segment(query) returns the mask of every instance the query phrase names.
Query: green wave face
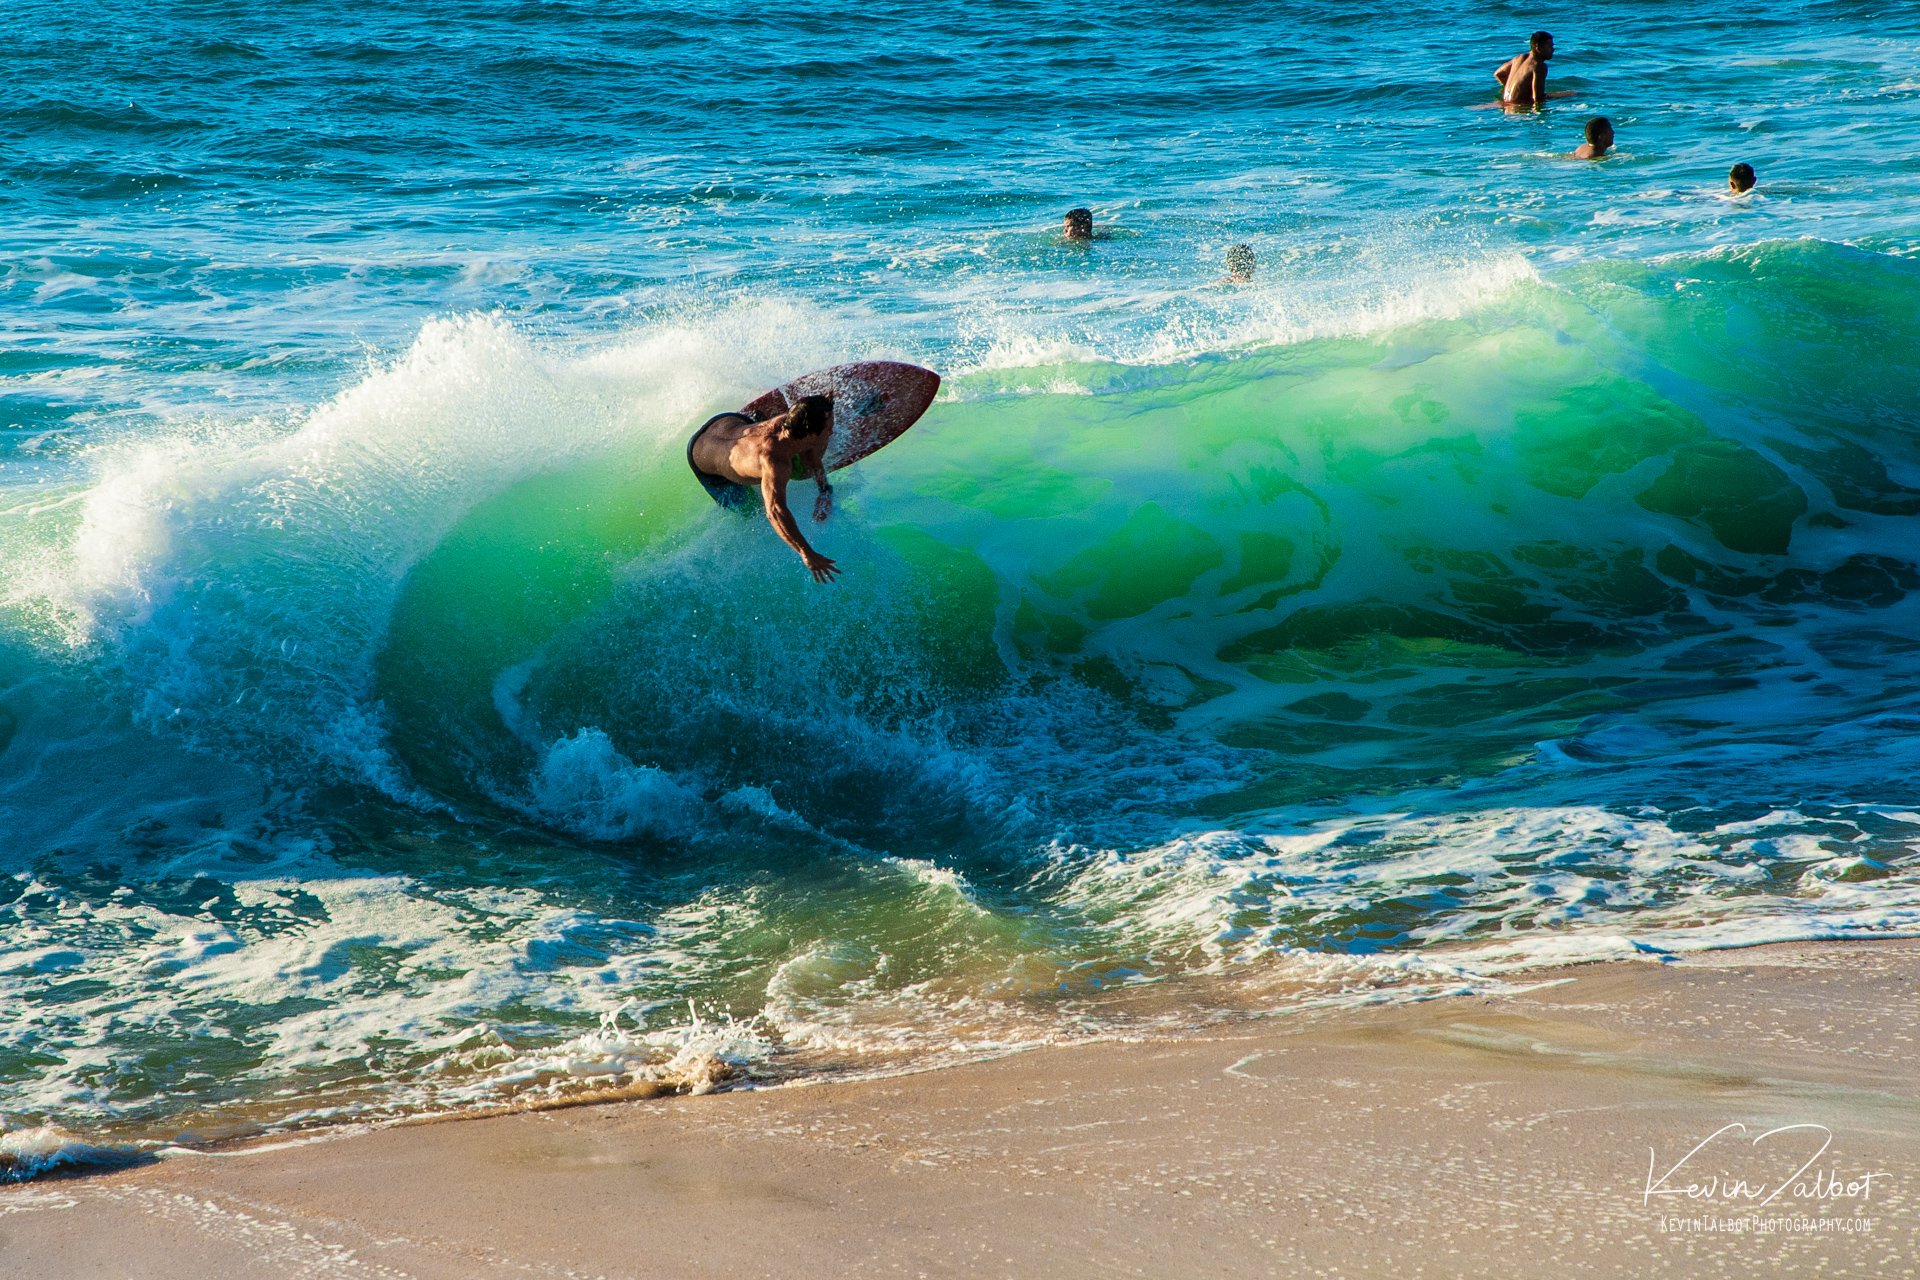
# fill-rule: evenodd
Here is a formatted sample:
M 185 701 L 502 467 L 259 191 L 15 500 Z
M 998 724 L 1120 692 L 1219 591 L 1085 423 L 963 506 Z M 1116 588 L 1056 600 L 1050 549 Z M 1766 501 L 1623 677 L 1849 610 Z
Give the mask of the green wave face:
M 862 468 L 820 543 L 851 571 L 837 588 L 815 589 L 760 519 L 734 520 L 708 507 L 671 458 L 537 476 L 475 510 L 410 574 L 381 656 L 379 694 L 394 714 L 396 744 L 413 773 L 461 799 L 512 790 L 546 742 L 584 727 L 603 728 L 634 763 L 700 772 L 706 786 L 757 784 L 806 809 L 811 767 L 740 746 L 773 721 L 794 736 L 844 710 L 873 725 L 957 714 L 1041 682 L 1077 683 L 1117 700 L 1139 723 L 1278 754 L 1246 796 L 1214 796 L 1216 809 L 1488 773 L 1591 716 L 1687 692 L 1713 644 L 1727 655 L 1703 668 L 1739 681 L 1787 650 L 1763 638 L 1777 627 L 1808 641 L 1904 601 L 1915 572 L 1886 522 L 1911 514 L 1914 268 L 1908 262 L 1821 244 L 1791 244 L 1636 267 L 1611 264 L 1517 290 L 1468 318 L 1163 367 L 1088 366 L 1051 371 L 1055 393 L 1014 393 L 1023 373 L 966 376 L 909 436 Z M 518 734 L 501 717 L 501 673 L 523 666 L 524 695 Z

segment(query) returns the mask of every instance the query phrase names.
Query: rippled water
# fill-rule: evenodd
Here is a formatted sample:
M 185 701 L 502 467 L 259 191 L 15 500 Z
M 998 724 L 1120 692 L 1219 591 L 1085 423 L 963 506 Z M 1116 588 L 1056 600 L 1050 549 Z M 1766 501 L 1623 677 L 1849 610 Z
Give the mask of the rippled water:
M 1920 265 L 1913 263 L 1920 16 L 1801 4 L 1730 22 L 1718 6 L 1290 6 L 773 8 L 416 4 L 403 15 L 300 4 L 52 5 L 15 5 L 14 91 L 0 111 L 0 1103 L 0 1164 L 38 1168 L 58 1137 L 149 1141 L 434 1108 L 920 1065 L 1043 1040 L 1187 1026 L 1314 1001 L 1463 988 L 1546 961 L 1920 926 L 1914 862 Z M 761 523 L 723 519 L 683 471 L 688 427 L 800 371 L 873 354 L 933 365 L 947 388 L 919 428 L 853 473 L 821 545 L 850 572 L 819 589 Z M 1555 102 L 1537 114 L 1493 110 L 1491 71 L 1539 25 L 1556 32 Z M 1616 121 L 1618 152 L 1596 165 L 1564 160 L 1592 113 Z M 1103 238 L 1072 247 L 1055 230 L 1070 205 L 1092 206 Z M 1259 256 L 1252 286 L 1219 283 L 1231 243 Z M 1733 160 L 1760 170 L 1755 196 L 1723 194 Z

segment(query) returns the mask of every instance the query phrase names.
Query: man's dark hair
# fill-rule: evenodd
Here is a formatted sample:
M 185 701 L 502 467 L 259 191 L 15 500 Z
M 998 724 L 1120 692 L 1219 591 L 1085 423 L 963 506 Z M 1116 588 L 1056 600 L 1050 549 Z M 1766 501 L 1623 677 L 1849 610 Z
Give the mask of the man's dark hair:
M 1601 116 L 1592 118 L 1586 123 L 1584 132 L 1586 141 L 1591 144 L 1599 145 L 1600 135 L 1603 131 L 1609 133 L 1613 131 L 1612 121 L 1607 117 Z
M 1733 165 L 1729 175 L 1737 189 L 1742 192 L 1752 189 L 1756 182 L 1756 172 L 1750 164 L 1744 162 L 1740 162 Z
M 804 437 L 813 435 L 828 429 L 832 424 L 833 403 L 831 397 L 826 395 L 808 395 L 802 397 L 792 408 L 783 432 L 790 437 Z
M 1535 51 L 1552 42 L 1553 38 L 1549 32 L 1543 30 L 1532 33 L 1529 42 L 1530 51 Z
M 1077 238 L 1091 238 L 1093 222 L 1091 209 L 1080 207 L 1069 210 L 1065 216 L 1065 220 L 1070 235 Z

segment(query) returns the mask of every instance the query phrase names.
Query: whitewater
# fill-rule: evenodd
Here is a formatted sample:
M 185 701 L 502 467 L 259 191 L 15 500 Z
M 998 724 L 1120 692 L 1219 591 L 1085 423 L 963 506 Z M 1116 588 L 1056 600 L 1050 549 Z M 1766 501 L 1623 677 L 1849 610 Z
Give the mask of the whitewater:
M 97 7 L 84 24 L 37 0 L 21 6 L 17 89 L 0 122 L 0 1178 L 180 1142 L 419 1115 L 910 1070 L 1080 1038 L 1179 1035 L 1223 1021 L 1527 982 L 1547 965 L 1798 939 L 1920 933 L 1920 679 L 1920 268 L 1909 135 L 1920 108 L 1920 17 L 1800 3 L 1719 39 L 1682 102 L 1663 88 L 1717 6 L 1558 7 L 1200 5 L 1176 28 L 1146 6 L 691 7 L 669 13 L 556 3 L 346 14 L 317 6 Z M 721 514 L 685 473 L 691 427 L 803 371 L 861 358 L 905 358 L 942 372 L 942 395 L 910 434 L 845 474 L 834 521 L 807 534 L 847 572 L 818 587 L 764 524 Z M 1490 68 L 1550 26 L 1565 98 L 1532 115 L 1488 110 Z M 1565 161 L 1588 115 L 1610 114 L 1621 143 L 1603 163 Z M 1102 238 L 1064 244 L 1059 215 L 1090 205 Z M 1252 284 L 1220 282 L 1231 244 L 1255 249 Z M 1735 159 L 1760 170 L 1752 197 L 1723 191 Z

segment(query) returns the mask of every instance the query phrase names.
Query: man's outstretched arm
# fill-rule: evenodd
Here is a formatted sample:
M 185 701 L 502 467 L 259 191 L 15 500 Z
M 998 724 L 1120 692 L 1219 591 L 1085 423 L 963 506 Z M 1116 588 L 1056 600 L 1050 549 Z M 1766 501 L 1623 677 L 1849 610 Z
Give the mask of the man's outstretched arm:
M 781 539 L 798 553 L 817 582 L 830 582 L 839 571 L 834 561 L 815 552 L 802 536 L 786 501 L 786 480 L 774 477 L 777 467 L 769 466 L 763 473 L 761 488 L 764 503 L 769 521 Z

